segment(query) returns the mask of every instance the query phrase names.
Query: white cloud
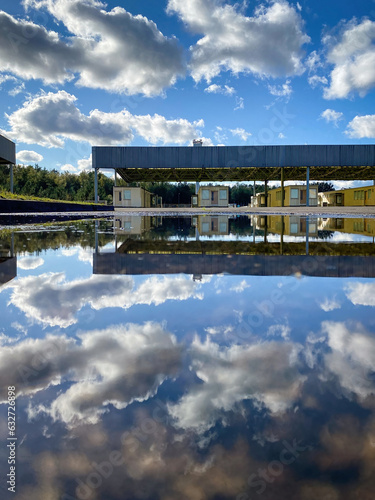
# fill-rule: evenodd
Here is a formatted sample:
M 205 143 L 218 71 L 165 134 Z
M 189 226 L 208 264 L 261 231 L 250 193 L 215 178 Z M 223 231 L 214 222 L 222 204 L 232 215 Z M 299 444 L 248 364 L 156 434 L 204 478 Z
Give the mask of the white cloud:
M 164 88 L 173 85 L 177 78 L 185 74 L 185 66 L 182 49 L 175 38 L 167 38 L 158 29 L 155 23 L 140 15 L 134 16 L 121 7 L 117 7 L 107 12 L 104 4 L 94 0 L 25 0 L 26 8 L 47 9 L 58 22 L 62 22 L 72 35 L 63 40 L 56 32 L 50 31 L 29 21 L 15 19 L 4 12 L 0 13 L 0 71 L 6 71 L 25 79 L 43 79 L 45 83 L 62 83 L 73 79 L 78 75 L 76 85 L 129 94 L 143 94 L 150 96 L 162 93 Z
M 17 262 L 17 267 L 21 269 L 28 270 L 36 269 L 44 264 L 44 259 L 43 259 L 39 257 L 24 257 L 26 258 L 19 259 Z
M 237 129 L 232 129 L 230 130 L 233 136 L 239 136 L 243 141 L 247 141 L 248 138 L 253 135 L 249 132 L 246 132 L 245 129 L 241 128 L 235 128 Z
M 333 311 L 333 310 L 342 308 L 341 307 L 341 304 L 335 298 L 329 299 L 330 298 L 326 298 L 322 301 L 324 302 L 319 303 L 320 308 L 324 311 L 327 312 Z
M 289 343 L 267 342 L 245 346 L 233 345 L 229 347 L 222 347 L 208 339 L 204 344 L 197 338 L 192 342 L 191 353 L 192 360 L 191 366 L 201 383 L 192 386 L 184 396 L 175 404 L 169 406 L 169 411 L 175 420 L 176 426 L 186 429 L 192 428 L 198 431 L 205 431 L 214 425 L 224 411 L 234 410 L 235 405 L 246 399 L 252 399 L 257 404 L 262 404 L 272 413 L 282 412 L 291 406 L 299 391 L 300 386 L 305 378 L 298 373 L 297 362 L 299 347 Z
M 200 134 L 197 129 L 204 126 L 203 119 L 192 122 L 182 119 L 168 120 L 164 117 L 159 115 L 133 115 L 125 109 L 116 113 L 106 113 L 95 109 L 85 116 L 76 105 L 77 98 L 63 90 L 53 93 L 43 94 L 25 102 L 23 106 L 12 114 L 7 116 L 11 129 L 7 134 L 20 142 L 35 143 L 47 147 L 63 147 L 66 139 L 70 139 L 74 141 L 86 141 L 92 144 L 105 145 L 129 144 L 137 134 L 154 145 L 159 142 L 181 144 L 190 142 Z
M 236 93 L 236 91 L 233 87 L 229 87 L 228 85 L 221 86 L 216 84 L 213 84 L 205 88 L 205 92 L 210 93 L 221 94 L 230 96 Z
M 371 376 L 374 370 L 375 362 L 375 340 L 373 335 L 365 331 L 362 325 L 350 325 L 350 327 L 343 323 L 333 322 L 324 322 L 322 325 L 322 331 L 328 335 L 328 344 L 331 348 L 332 352 L 324 355 L 326 369 L 337 376 L 340 382 L 342 388 L 350 393 L 354 393 L 363 398 L 375 394 L 375 388 L 374 381 Z
M 290 80 L 287 80 L 285 83 L 279 86 L 273 85 L 268 85 L 269 92 L 273 95 L 279 97 L 283 97 L 287 98 L 288 101 L 290 97 L 293 91 L 293 90 L 290 84 Z
M 46 326 L 57 326 L 65 328 L 77 322 L 76 315 L 86 304 L 97 310 L 114 307 L 126 309 L 138 304 L 161 304 L 168 300 L 186 300 L 190 298 L 201 299 L 203 295 L 199 293 L 200 284 L 182 276 L 174 277 L 151 277 L 142 282 L 136 287 L 133 279 L 128 276 L 104 276 L 94 275 L 87 279 L 71 281 L 66 281 L 64 273 L 47 273 L 37 276 L 28 276 L 11 283 L 0 289 L 0 293 L 7 288 L 11 290 L 10 302 L 24 312 L 28 318 L 32 319 Z M 81 254 L 81 260 L 89 256 Z
M 270 5 L 262 5 L 255 9 L 254 17 L 247 17 L 238 9 L 238 5 L 223 4 L 220 0 L 168 0 L 168 13 L 176 13 L 192 32 L 204 35 L 196 45 L 192 46 L 190 68 L 193 77 L 197 82 L 204 78 L 208 82 L 223 71 L 231 71 L 235 74 L 242 73 L 252 73 L 259 76 L 268 76 L 277 77 L 297 75 L 303 73 L 303 65 L 301 60 L 303 56 L 302 46 L 311 40 L 303 31 L 303 22 L 301 17 L 294 7 L 285 1 L 276 1 Z
M 0 379 L 2 387 L 6 386 L 5 381 L 11 376 L 20 394 L 31 394 L 53 385 L 69 382 L 69 389 L 61 389 L 49 407 L 42 405 L 30 408 L 29 413 L 34 416 L 40 412 L 50 414 L 54 420 L 60 420 L 69 425 L 79 422 L 96 423 L 111 404 L 120 410 L 135 401 L 142 401 L 152 396 L 163 381 L 168 377 L 176 374 L 181 362 L 180 349 L 175 340 L 160 324 L 149 322 L 142 325 L 132 324 L 112 326 L 104 330 L 97 330 L 76 334 L 80 342 L 63 336 L 48 335 L 43 339 L 27 339 L 13 346 L 3 346 L 0 350 Z
M 332 109 L 327 109 L 321 113 L 320 117 L 326 120 L 327 123 L 333 122 L 335 126 L 338 126 L 338 121 L 342 120 L 344 116 L 342 112 L 338 112 Z
M 17 162 L 24 164 L 32 164 L 39 163 L 43 160 L 43 156 L 39 154 L 34 151 L 24 150 L 17 152 Z
M 308 82 L 312 88 L 314 88 L 318 86 L 319 84 L 323 85 L 327 85 L 328 83 L 328 82 L 327 78 L 323 76 L 314 75 L 308 78 Z
M 60 170 L 63 172 L 77 173 L 77 168 L 75 167 L 71 164 L 65 164 L 60 167 Z
M 375 283 L 369 283 L 351 282 L 346 285 L 345 289 L 347 298 L 354 304 L 356 305 L 371 306 L 375 306 Z
M 375 86 L 375 22 L 368 19 L 363 20 L 360 24 L 355 18 L 351 22 L 347 23 L 339 39 L 336 44 L 332 44 L 332 37 L 327 38 L 332 45 L 327 56 L 327 61 L 335 66 L 330 75 L 330 86 L 324 90 L 324 97 L 327 99 L 346 98 L 354 92 L 358 92 L 360 96 L 364 96 L 369 90 Z
M 368 138 L 372 139 L 375 138 L 375 115 L 366 115 L 362 116 L 357 116 L 351 121 L 349 123 L 347 127 L 346 133 L 349 137 L 354 138 Z
M 237 97 L 236 95 L 236 105 L 234 109 L 235 110 L 244 109 L 245 105 L 244 107 L 244 98 L 240 97 Z
M 315 51 L 314 51 L 309 54 L 309 55 L 306 60 L 306 65 L 310 73 L 311 72 L 315 72 L 318 68 L 323 66 L 323 64 L 321 61 L 320 55 Z
M 281 132 L 278 134 L 278 138 L 281 139 L 283 139 L 287 137 Z

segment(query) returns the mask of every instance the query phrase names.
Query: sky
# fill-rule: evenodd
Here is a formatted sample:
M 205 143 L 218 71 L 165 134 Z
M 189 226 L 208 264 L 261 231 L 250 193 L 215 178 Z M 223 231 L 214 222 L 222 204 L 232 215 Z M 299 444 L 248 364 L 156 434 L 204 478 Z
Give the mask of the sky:
M 17 163 L 36 164 L 46 168 L 78 173 L 91 167 L 91 147 L 97 145 L 191 145 L 194 138 L 202 138 L 205 145 L 366 144 L 375 142 L 375 0 L 352 2 L 313 0 L 286 1 L 182 0 L 110 0 L 105 3 L 95 0 L 2 0 L 0 15 L 0 131 L 17 143 Z

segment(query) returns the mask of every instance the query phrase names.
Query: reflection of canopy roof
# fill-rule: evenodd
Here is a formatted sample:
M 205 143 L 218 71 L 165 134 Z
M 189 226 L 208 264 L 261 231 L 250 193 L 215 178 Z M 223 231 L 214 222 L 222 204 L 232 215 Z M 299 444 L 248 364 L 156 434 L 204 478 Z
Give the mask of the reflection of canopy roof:
M 281 167 L 284 167 L 284 180 L 306 180 L 306 167 L 310 167 L 310 180 L 373 180 L 375 176 L 375 145 L 300 145 L 298 146 L 254 146 L 204 147 L 93 147 L 93 168 L 114 168 L 126 182 L 139 181 L 226 181 L 281 180 Z
M 93 260 L 93 274 L 126 274 L 130 275 L 149 274 L 176 274 L 180 273 L 200 275 L 205 275 L 227 273 L 233 275 L 273 276 L 300 275 L 330 277 L 375 277 L 375 258 L 358 256 L 331 256 L 319 255 L 315 256 L 293 255 L 232 255 L 162 254 L 148 254 L 94 253 Z
M 15 164 L 16 160 L 15 143 L 4 137 L 4 136 L 0 135 L 0 164 Z
M 16 257 L 6 258 L 4 258 L 0 257 L 0 286 L 10 281 L 16 277 L 17 273 L 17 261 Z

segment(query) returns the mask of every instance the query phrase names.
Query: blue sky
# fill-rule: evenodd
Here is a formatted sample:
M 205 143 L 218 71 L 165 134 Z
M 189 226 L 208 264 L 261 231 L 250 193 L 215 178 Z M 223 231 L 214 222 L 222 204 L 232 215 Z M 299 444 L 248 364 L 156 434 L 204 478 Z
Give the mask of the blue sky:
M 0 15 L 0 85 L 1 99 L 0 130 L 17 143 L 18 161 L 75 173 L 90 166 L 91 145 L 187 145 L 196 137 L 202 137 L 206 145 L 279 144 L 353 144 L 374 142 L 375 132 L 375 1 L 347 2 L 314 0 L 284 1 L 166 0 L 162 1 L 130 0 L 101 2 L 94 0 L 25 0 L 21 2 L 2 0 Z

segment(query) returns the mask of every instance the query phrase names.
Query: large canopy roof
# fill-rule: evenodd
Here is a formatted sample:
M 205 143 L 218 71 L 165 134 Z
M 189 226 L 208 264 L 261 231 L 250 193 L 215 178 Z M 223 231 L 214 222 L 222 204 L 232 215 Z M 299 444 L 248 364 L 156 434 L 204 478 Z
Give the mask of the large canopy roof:
M 16 160 L 16 154 L 15 143 L 5 137 L 1 135 L 0 136 L 0 164 L 15 164 Z
M 284 168 L 284 180 L 306 180 L 306 167 L 310 167 L 310 180 L 375 180 L 375 145 L 299 145 L 295 146 L 260 146 L 198 147 L 93 147 L 93 168 L 115 169 L 126 182 L 168 181 L 172 182 L 187 181 L 251 181 L 280 180 L 282 168 Z

